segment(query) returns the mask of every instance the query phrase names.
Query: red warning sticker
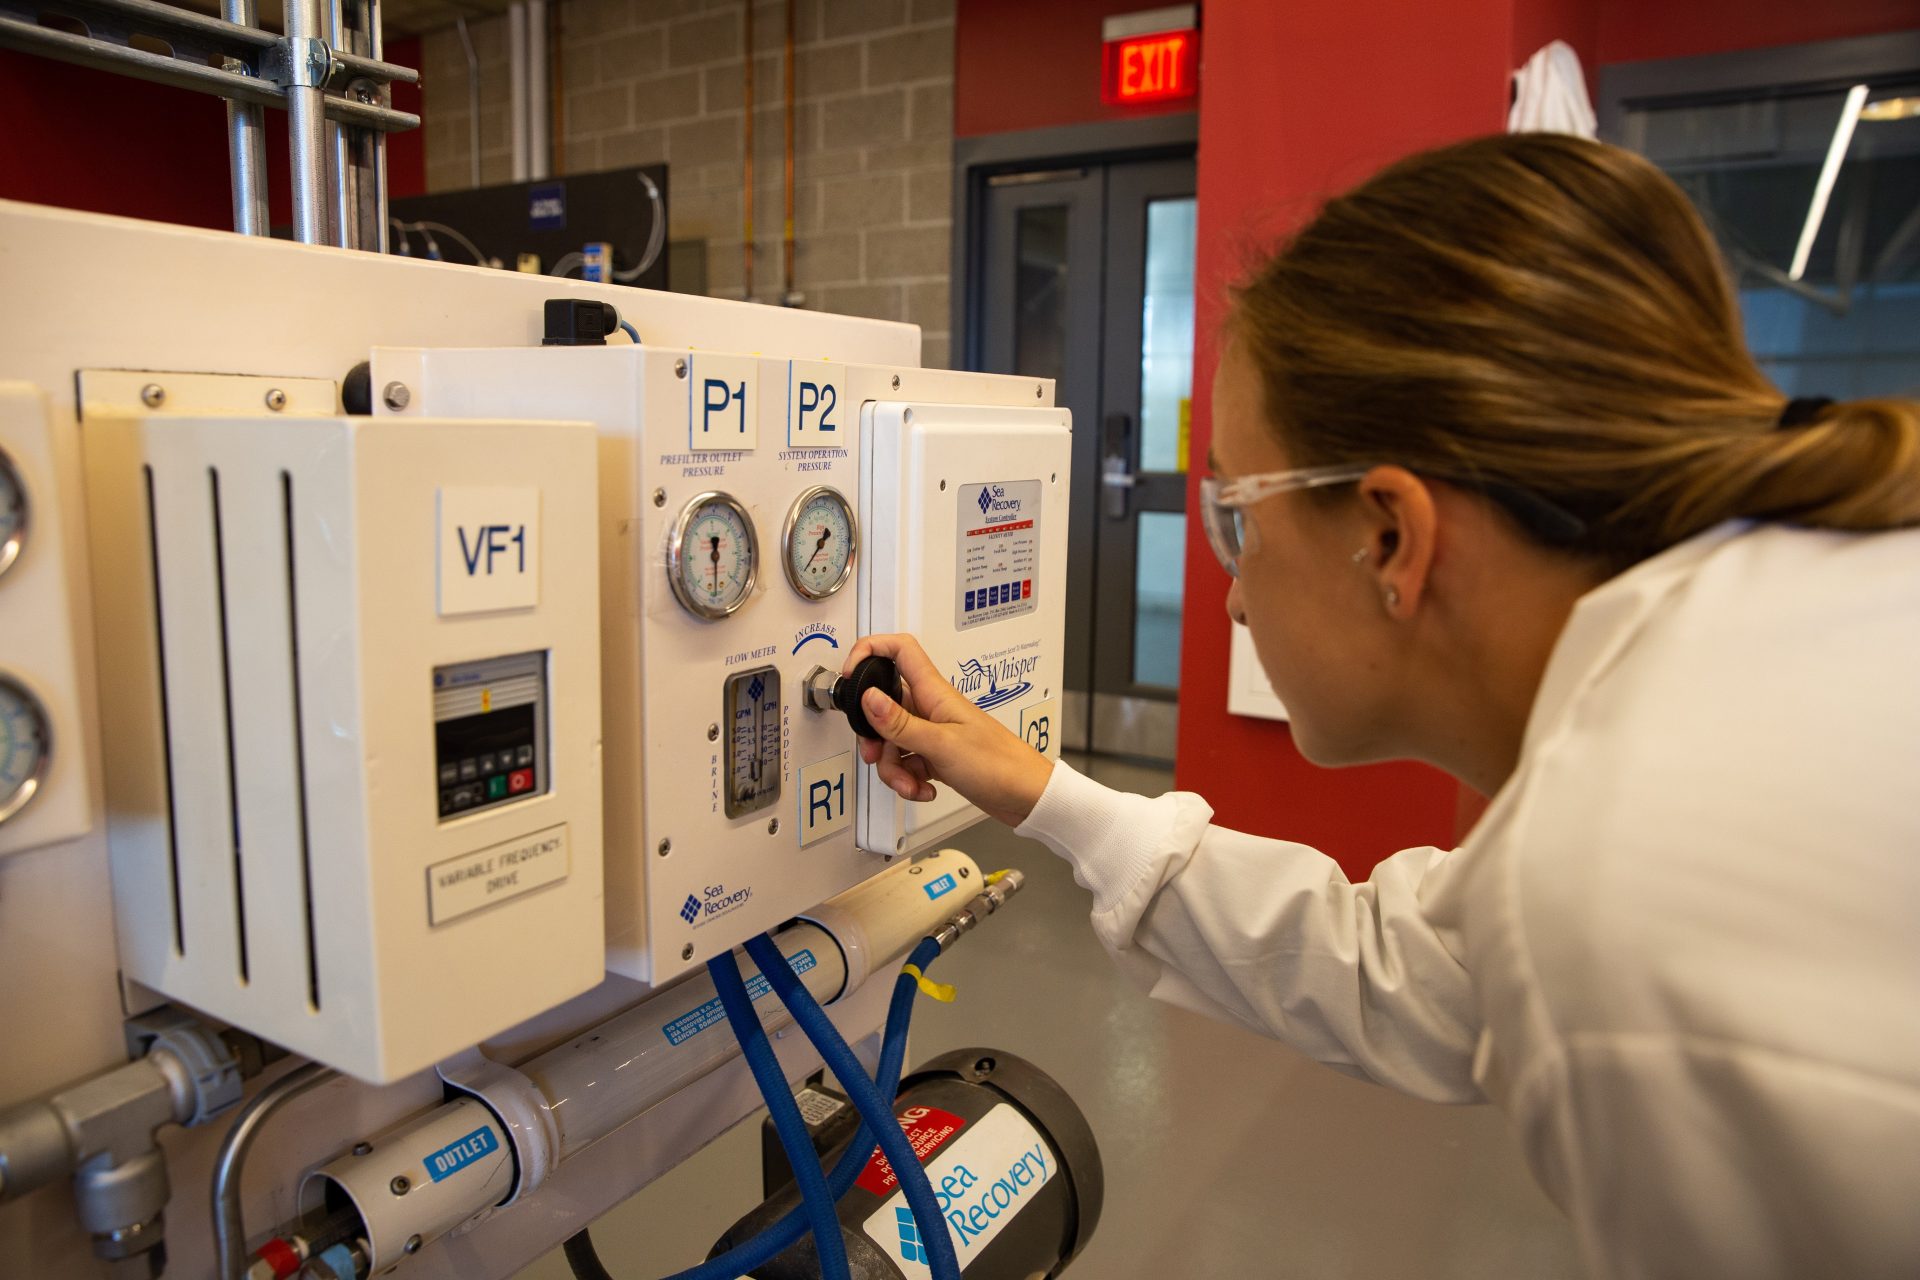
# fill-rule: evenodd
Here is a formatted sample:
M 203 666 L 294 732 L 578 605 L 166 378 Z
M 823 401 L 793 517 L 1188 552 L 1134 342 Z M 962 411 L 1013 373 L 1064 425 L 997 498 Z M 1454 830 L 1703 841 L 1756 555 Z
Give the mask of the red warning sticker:
M 900 1113 L 897 1118 L 916 1156 L 924 1164 L 947 1142 L 963 1128 L 966 1122 L 960 1117 L 940 1109 L 925 1107 L 912 1107 Z M 856 1180 L 858 1185 L 876 1196 L 887 1196 L 897 1188 L 898 1181 L 890 1163 L 877 1146 L 865 1168 Z

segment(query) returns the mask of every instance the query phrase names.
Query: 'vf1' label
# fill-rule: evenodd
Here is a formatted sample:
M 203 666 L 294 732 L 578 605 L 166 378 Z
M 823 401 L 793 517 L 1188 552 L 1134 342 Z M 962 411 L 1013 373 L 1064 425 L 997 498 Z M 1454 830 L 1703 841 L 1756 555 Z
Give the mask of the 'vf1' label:
M 540 551 L 540 491 L 535 488 L 444 488 L 438 491 L 438 612 L 444 616 L 534 607 L 539 601 Z

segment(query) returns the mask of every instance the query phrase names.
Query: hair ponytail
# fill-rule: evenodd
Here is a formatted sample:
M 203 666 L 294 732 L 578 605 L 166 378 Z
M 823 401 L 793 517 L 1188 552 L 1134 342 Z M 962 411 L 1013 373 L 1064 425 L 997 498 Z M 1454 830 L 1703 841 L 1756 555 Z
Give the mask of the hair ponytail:
M 1269 421 L 1296 465 L 1390 461 L 1438 478 L 1464 480 L 1486 494 L 1529 494 L 1577 517 L 1586 532 L 1558 545 L 1624 567 L 1731 518 L 1775 519 L 1819 528 L 1870 531 L 1920 523 L 1920 403 L 1890 398 L 1826 406 L 1804 425 L 1778 427 L 1784 401 L 1746 350 L 1738 308 L 1711 235 L 1683 193 L 1651 163 L 1624 150 L 1564 135 L 1519 134 L 1475 140 L 1408 158 L 1335 201 L 1237 290 L 1228 328 L 1260 373 Z

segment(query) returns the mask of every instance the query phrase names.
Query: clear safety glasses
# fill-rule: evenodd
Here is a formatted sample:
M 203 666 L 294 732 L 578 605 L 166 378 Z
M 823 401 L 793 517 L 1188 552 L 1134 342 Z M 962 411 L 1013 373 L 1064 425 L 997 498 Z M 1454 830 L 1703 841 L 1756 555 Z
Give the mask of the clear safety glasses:
M 1238 578 L 1238 559 L 1249 544 L 1244 509 L 1266 498 L 1288 492 L 1357 482 L 1378 463 L 1310 467 L 1252 475 L 1228 481 L 1206 476 L 1200 482 L 1201 519 L 1210 545 L 1228 575 Z

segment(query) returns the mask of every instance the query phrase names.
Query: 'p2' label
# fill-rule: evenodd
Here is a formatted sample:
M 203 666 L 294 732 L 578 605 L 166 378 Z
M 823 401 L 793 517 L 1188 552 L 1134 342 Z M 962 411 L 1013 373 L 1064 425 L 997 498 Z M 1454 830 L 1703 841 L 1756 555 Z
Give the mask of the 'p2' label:
M 790 361 L 789 365 L 787 408 L 788 445 L 792 448 L 847 447 L 851 426 L 846 399 L 844 367 L 834 363 L 821 361 Z

